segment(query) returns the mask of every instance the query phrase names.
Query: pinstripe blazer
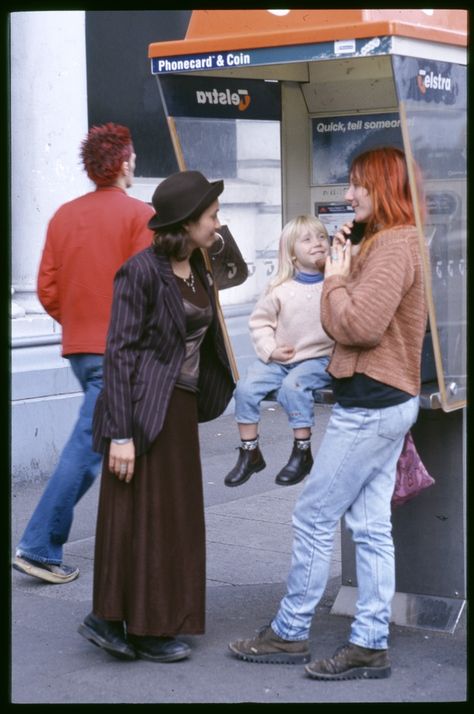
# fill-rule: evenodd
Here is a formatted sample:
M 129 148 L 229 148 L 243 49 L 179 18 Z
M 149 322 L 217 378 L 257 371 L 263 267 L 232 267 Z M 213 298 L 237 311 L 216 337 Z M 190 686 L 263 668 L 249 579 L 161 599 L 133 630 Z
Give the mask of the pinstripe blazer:
M 185 355 L 185 316 L 182 297 L 168 258 L 150 247 L 132 257 L 117 272 L 114 282 L 114 294 L 104 361 L 104 387 L 97 400 L 93 422 L 94 449 L 104 454 L 107 450 L 110 438 L 133 437 L 137 455 L 144 453 L 161 431 L 172 391 L 178 378 Z M 235 386 L 225 349 L 223 336 L 217 320 L 215 298 L 211 287 L 212 277 L 206 271 L 201 253 L 197 249 L 191 257 L 191 264 L 207 290 L 214 312 L 213 318 L 200 349 L 200 366 L 198 404 L 199 421 L 208 421 L 220 415 L 229 403 Z

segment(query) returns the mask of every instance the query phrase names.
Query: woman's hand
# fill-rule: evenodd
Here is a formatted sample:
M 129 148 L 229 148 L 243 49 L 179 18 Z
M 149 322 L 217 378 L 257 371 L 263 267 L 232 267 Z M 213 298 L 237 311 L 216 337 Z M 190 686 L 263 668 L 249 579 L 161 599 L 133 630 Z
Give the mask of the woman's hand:
M 334 235 L 332 241 L 332 248 L 338 245 L 345 246 L 347 239 L 351 234 L 354 223 L 354 221 L 350 221 L 350 222 L 343 224 L 340 228 Z
M 286 362 L 294 356 L 295 352 L 295 348 L 288 345 L 283 345 L 276 347 L 273 351 L 270 356 L 270 360 L 280 362 Z
M 109 470 L 117 476 L 122 481 L 129 483 L 132 479 L 134 470 L 135 458 L 135 449 L 133 440 L 131 438 L 130 441 L 125 444 L 117 444 L 111 441 L 109 453 Z

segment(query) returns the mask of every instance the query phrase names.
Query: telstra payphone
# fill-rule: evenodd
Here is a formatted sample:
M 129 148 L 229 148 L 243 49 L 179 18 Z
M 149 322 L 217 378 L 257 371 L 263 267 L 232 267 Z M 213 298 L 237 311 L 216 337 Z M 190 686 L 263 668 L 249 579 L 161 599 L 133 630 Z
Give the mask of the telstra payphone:
M 415 195 L 419 238 L 423 256 L 430 315 L 422 367 L 422 410 L 413 431 L 417 447 L 437 485 L 392 514 L 396 557 L 396 590 L 392 618 L 397 624 L 454 632 L 466 600 L 466 521 L 465 412 L 467 393 L 466 345 L 466 211 L 466 72 L 467 12 L 460 10 L 213 10 L 193 11 L 185 40 L 150 44 L 151 67 L 161 92 L 166 81 L 168 95 L 188 75 L 194 79 L 188 100 L 219 104 L 224 116 L 239 118 L 255 98 L 277 86 L 280 106 L 282 211 L 283 222 L 300 213 L 315 212 L 327 225 L 330 234 L 352 215 L 344 201 L 350 160 L 362 150 L 382 145 L 395 145 L 405 150 L 414 192 L 413 162 L 421 168 L 425 197 Z M 332 609 L 335 614 L 353 614 L 356 600 L 356 577 L 352 542 L 342 529 L 342 584 Z M 423 200 L 428 210 L 425 219 L 419 209 Z M 187 101 L 183 83 L 180 98 Z

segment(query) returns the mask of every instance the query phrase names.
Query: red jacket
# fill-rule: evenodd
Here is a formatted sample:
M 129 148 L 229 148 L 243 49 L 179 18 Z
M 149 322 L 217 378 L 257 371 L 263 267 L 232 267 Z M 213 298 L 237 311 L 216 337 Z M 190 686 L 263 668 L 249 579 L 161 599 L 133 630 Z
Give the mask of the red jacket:
M 84 195 L 61 206 L 49 222 L 45 244 L 40 264 L 37 284 L 39 300 L 45 309 L 62 326 L 62 354 L 85 353 L 104 354 L 112 301 L 114 275 L 118 269 L 129 257 L 150 245 L 153 234 L 146 226 L 154 211 L 148 204 L 129 196 L 123 189 L 116 187 L 103 187 Z

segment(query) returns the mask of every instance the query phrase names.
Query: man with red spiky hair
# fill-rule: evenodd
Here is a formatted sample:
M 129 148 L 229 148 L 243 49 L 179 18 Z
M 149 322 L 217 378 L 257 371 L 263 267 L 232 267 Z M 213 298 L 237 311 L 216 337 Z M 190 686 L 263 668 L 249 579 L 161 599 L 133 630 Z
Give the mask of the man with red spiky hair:
M 18 545 L 13 563 L 16 570 L 50 583 L 67 583 L 78 577 L 79 569 L 63 564 L 63 545 L 67 541 L 72 523 L 74 506 L 92 485 L 98 473 L 101 455 L 92 450 L 92 419 L 96 400 L 102 387 L 102 365 L 112 301 L 113 282 L 116 271 L 129 257 L 150 245 L 153 234 L 146 225 L 154 212 L 150 205 L 127 195 L 126 190 L 132 186 L 136 157 L 129 128 L 111 123 L 92 127 L 81 145 L 80 153 L 86 173 L 95 184 L 95 190 L 62 205 L 54 215 L 49 223 L 38 275 L 38 296 L 45 310 L 62 326 L 62 355 L 68 359 L 85 395 L 76 424 Z

